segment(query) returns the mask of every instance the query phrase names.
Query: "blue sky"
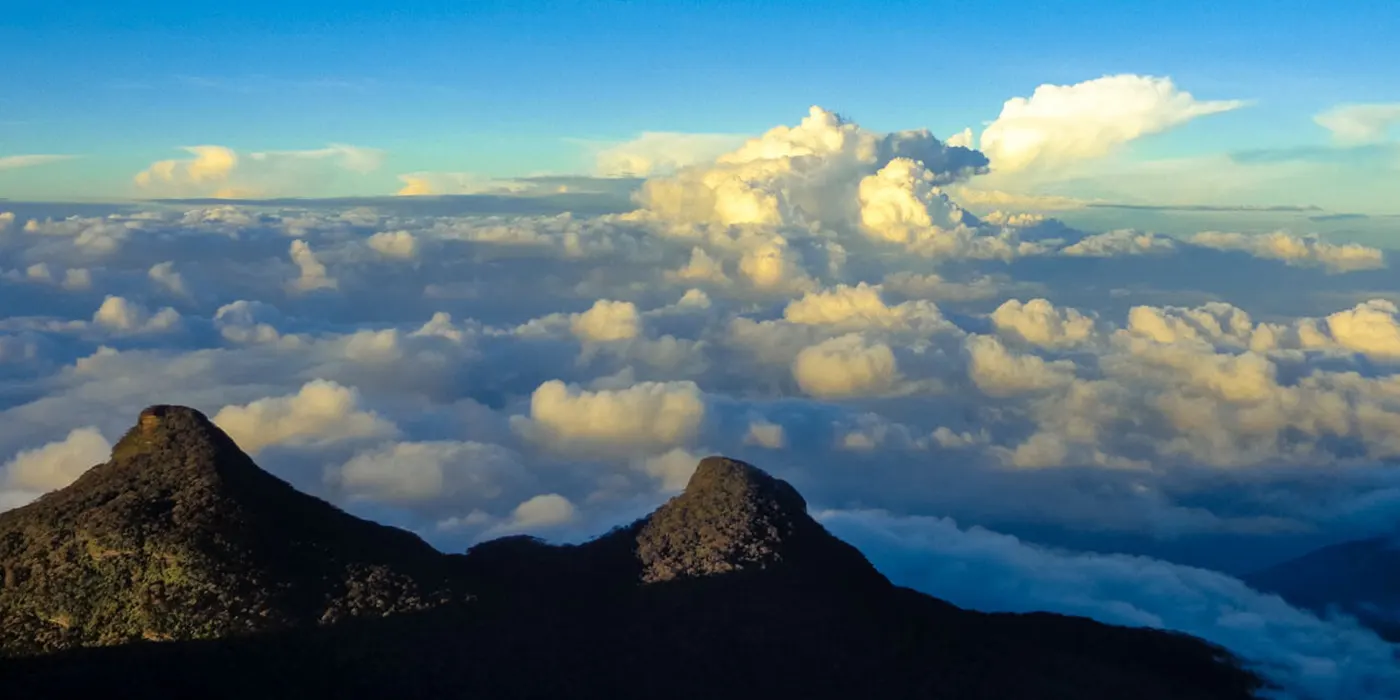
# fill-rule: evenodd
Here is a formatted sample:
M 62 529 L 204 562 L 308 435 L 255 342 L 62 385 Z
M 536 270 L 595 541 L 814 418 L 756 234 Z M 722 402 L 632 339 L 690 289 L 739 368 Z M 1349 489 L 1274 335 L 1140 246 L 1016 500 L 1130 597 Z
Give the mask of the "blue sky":
M 156 160 L 180 157 L 179 147 L 213 143 L 244 152 L 311 149 L 338 142 L 385 150 L 385 164 L 371 176 L 334 186 L 337 194 L 386 194 L 396 189 L 396 174 L 420 171 L 468 172 L 488 177 L 587 171 L 592 156 L 572 140 L 625 141 L 643 131 L 753 134 L 798 120 L 812 103 L 837 110 L 876 130 L 926 127 L 941 136 L 994 120 L 1004 101 L 1046 84 L 1071 84 L 1115 73 L 1165 76 L 1200 99 L 1249 99 L 1251 107 L 1193 122 L 1132 144 L 1134 157 L 1159 158 L 1328 144 L 1328 135 L 1311 117 L 1339 103 L 1400 103 L 1400 48 L 1393 40 L 1400 8 L 1392 2 L 1341 2 L 1319 13 L 1314 2 L 1241 3 L 991 2 L 975 6 L 922 2 L 479 2 L 461 3 L 315 2 L 280 3 L 22 2 L 0 27 L 0 64 L 17 68 L 0 73 L 0 155 L 67 154 L 81 159 L 0 172 L 0 196 L 19 198 L 133 197 L 131 176 Z

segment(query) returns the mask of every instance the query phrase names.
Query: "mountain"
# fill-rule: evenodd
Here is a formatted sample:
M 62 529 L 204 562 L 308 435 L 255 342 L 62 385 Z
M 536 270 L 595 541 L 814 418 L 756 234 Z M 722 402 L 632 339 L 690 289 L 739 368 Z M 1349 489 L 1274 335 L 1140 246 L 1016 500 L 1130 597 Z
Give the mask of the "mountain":
M 1391 642 L 1400 642 L 1400 536 L 1382 536 L 1328 546 L 1245 577 L 1245 581 L 1256 589 L 1277 594 L 1294 605 L 1320 612 L 1335 608 L 1353 616 Z
M 701 460 L 686 489 L 649 516 L 583 544 L 555 546 L 524 535 L 485 542 L 462 554 L 439 554 L 408 533 L 355 519 L 257 469 L 219 430 L 190 408 L 155 407 L 114 450 L 113 458 L 61 491 L 0 517 L 0 559 L 9 570 L 0 597 L 8 658 L 0 665 L 0 696 L 66 697 L 89 693 L 147 698 L 560 698 L 947 698 L 1233 700 L 1253 697 L 1262 682 L 1223 650 L 1183 634 L 1119 627 L 1053 614 L 982 614 L 891 584 L 853 547 L 833 536 L 807 514 L 805 501 L 791 485 L 745 463 L 718 457 Z
M 133 641 L 208 638 L 276 629 L 364 614 L 378 615 L 421 608 L 463 598 L 451 587 L 441 554 L 412 534 L 355 518 L 259 469 L 225 434 L 194 409 L 156 405 L 142 412 L 138 422 L 115 446 L 110 461 L 89 470 L 73 484 L 16 510 L 0 513 L 0 620 L 0 653 L 12 655 Z

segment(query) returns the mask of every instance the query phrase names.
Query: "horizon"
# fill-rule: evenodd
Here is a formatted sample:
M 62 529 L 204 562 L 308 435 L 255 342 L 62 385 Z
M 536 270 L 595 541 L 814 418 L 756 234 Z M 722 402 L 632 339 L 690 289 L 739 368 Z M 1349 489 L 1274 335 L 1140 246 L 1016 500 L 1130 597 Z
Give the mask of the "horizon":
M 1400 3 L 1344 2 L 1320 13 L 1310 3 L 1126 5 L 1101 0 L 1045 5 L 1005 0 L 971 9 L 924 3 L 660 2 L 248 3 L 238 6 L 24 2 L 0 28 L 0 87 L 0 512 L 28 503 L 101 462 L 144 405 L 181 403 L 202 411 L 270 473 L 355 515 L 411 530 L 444 552 L 516 532 L 571 542 L 644 514 L 680 490 L 701 455 L 726 454 L 792 482 L 820 515 L 896 581 L 977 610 L 1049 610 L 1202 635 L 1267 666 L 1294 700 L 1400 696 L 1397 648 L 1361 621 L 1250 589 L 1243 580 L 1326 547 L 1400 534 L 1400 41 Z

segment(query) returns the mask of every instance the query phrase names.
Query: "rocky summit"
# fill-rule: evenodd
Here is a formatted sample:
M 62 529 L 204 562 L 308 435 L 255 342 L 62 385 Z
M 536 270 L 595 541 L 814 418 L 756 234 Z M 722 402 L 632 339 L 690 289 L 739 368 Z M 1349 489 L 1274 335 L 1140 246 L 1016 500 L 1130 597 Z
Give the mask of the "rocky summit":
M 854 548 L 831 535 L 807 513 L 805 501 L 791 485 L 743 462 L 713 456 L 700 462 L 686 489 L 649 516 L 581 545 L 555 546 L 524 535 L 486 542 L 462 554 L 441 554 L 410 533 L 355 518 L 259 469 L 223 432 L 192 408 L 160 406 L 145 410 L 105 464 L 95 466 L 70 486 L 0 516 L 0 653 L 0 697 L 70 697 L 90 693 L 147 698 L 743 698 L 806 697 L 1235 700 L 1254 697 L 1262 683 L 1223 650 L 1188 636 L 1048 614 L 1015 615 L 974 613 L 890 583 Z

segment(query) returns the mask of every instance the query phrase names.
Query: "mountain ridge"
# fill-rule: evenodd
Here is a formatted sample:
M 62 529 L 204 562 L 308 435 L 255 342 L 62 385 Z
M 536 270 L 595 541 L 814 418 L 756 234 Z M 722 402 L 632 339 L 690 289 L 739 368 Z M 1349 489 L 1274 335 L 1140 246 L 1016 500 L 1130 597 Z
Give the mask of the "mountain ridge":
M 0 590 L 1 640 L 0 691 L 70 695 L 115 687 L 139 697 L 657 697 L 766 697 L 1099 698 L 1138 697 L 1150 700 L 1249 698 L 1263 683 L 1223 649 L 1178 633 L 1117 627 L 1048 613 L 1021 615 L 976 613 L 888 582 L 857 549 L 833 536 L 807 513 L 806 502 L 792 486 L 747 463 L 721 457 L 702 459 L 685 490 L 642 519 L 579 545 L 551 545 L 525 535 L 492 540 L 460 554 L 439 553 L 411 533 L 357 519 L 263 471 L 199 411 L 181 407 L 148 408 L 113 450 L 113 458 L 62 490 L 0 517 L 0 561 L 7 573 Z M 152 604 L 153 573 L 166 577 L 170 555 L 197 584 L 160 582 L 181 592 L 178 606 Z M 68 627 L 52 622 L 56 614 L 69 614 Z

